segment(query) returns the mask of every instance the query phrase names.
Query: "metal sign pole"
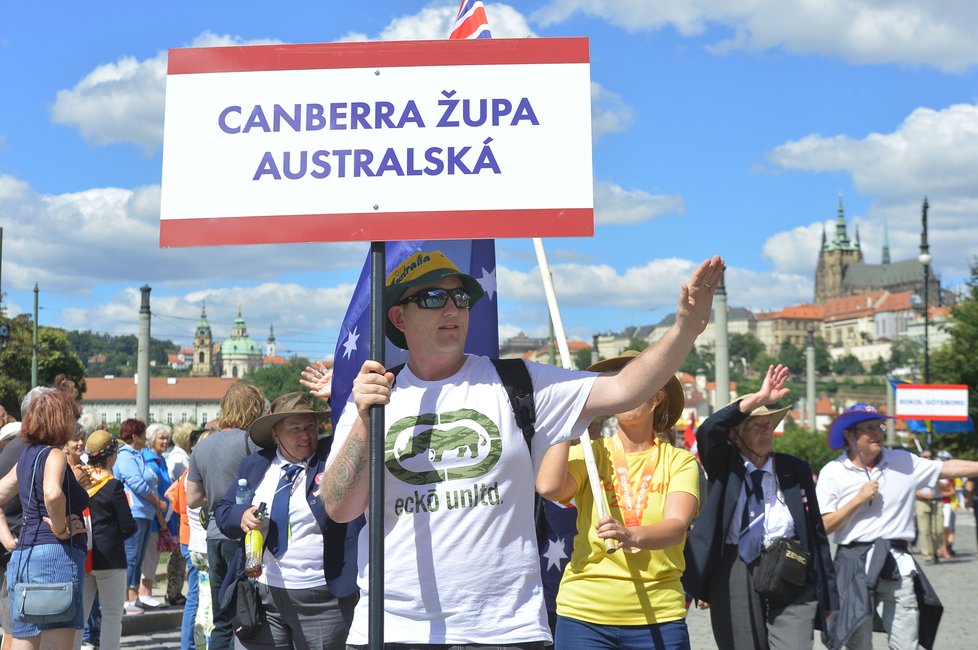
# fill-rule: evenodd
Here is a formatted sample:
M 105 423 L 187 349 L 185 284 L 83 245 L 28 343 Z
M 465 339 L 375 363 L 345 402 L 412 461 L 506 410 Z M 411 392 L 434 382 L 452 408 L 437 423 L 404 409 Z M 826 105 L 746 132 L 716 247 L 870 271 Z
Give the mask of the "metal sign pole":
M 384 501 L 384 407 L 374 406 L 370 408 L 369 493 L 368 507 L 369 547 L 369 564 L 368 645 L 371 650 L 382 650 L 384 642 Z M 385 351 L 383 295 L 385 276 L 385 243 L 373 241 L 370 250 L 370 348 L 372 358 L 383 365 L 385 361 Z

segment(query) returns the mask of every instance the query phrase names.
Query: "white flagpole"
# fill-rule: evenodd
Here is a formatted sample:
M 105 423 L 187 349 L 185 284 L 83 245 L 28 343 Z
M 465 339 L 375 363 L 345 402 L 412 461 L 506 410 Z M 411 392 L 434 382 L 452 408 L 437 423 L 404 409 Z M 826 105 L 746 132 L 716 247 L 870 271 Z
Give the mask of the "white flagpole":
M 556 299 L 550 268 L 543 245 L 542 238 L 532 238 L 541 274 L 562 366 L 567 369 L 572 369 L 572 364 L 565 332 L 560 315 Z M 585 431 L 580 438 L 583 454 L 593 498 L 600 518 L 609 517 L 609 510 L 604 493 L 601 486 L 589 432 Z M 611 554 L 617 549 L 613 540 L 606 539 L 606 551 Z

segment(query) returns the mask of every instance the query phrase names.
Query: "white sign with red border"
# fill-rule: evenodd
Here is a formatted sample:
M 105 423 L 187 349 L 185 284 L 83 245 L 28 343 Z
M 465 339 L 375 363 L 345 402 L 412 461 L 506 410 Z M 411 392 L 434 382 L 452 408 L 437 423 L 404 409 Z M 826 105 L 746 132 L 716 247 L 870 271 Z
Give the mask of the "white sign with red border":
M 896 418 L 913 420 L 931 420 L 964 421 L 968 419 L 968 386 L 962 385 L 902 384 L 896 386 Z
M 174 49 L 169 52 L 166 96 L 161 207 L 161 246 L 179 246 L 329 241 L 576 236 L 593 235 L 593 216 L 589 55 L 587 38 L 564 39 L 500 39 L 355 43 Z

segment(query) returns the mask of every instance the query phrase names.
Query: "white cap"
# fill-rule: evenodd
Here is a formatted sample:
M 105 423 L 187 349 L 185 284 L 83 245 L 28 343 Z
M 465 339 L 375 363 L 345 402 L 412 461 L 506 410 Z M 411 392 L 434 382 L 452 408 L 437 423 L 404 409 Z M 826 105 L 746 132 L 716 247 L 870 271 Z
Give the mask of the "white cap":
M 12 422 L 0 427 L 0 441 L 4 441 L 17 435 L 21 430 L 21 422 Z

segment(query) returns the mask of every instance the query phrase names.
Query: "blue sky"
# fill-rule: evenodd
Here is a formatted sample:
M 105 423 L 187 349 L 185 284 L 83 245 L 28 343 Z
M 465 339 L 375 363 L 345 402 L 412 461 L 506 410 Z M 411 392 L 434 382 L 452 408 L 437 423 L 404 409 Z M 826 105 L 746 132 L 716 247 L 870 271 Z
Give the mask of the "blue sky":
M 931 253 L 945 285 L 961 283 L 978 251 L 978 42 L 974 38 L 978 7 L 972 0 L 822 0 L 689 0 L 673 3 L 638 0 L 533 0 L 485 3 L 494 37 L 590 37 L 596 236 L 546 240 L 563 319 L 571 339 L 657 321 L 672 309 L 681 284 L 695 263 L 715 253 L 728 259 L 728 297 L 732 305 L 766 310 L 810 300 L 821 228 L 834 220 L 840 191 L 850 226 L 858 225 L 866 261 L 879 263 L 885 222 L 894 261 L 917 256 L 922 198 L 929 196 Z M 253 338 L 262 342 L 273 323 L 281 352 L 329 357 L 368 244 L 158 249 L 159 189 L 167 48 L 200 45 L 446 38 L 457 4 L 454 0 L 366 2 L 301 2 L 15 3 L 0 13 L 0 225 L 3 229 L 2 290 L 9 315 L 32 311 L 34 283 L 40 285 L 41 324 L 132 334 L 138 326 L 138 286 L 152 285 L 153 335 L 188 345 L 204 300 L 217 338 L 227 336 L 239 304 Z M 545 300 L 530 240 L 499 240 L 497 247 L 501 339 L 522 330 L 538 337 L 547 332 Z

